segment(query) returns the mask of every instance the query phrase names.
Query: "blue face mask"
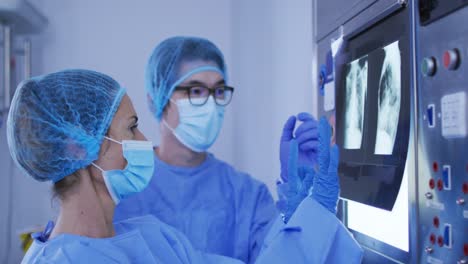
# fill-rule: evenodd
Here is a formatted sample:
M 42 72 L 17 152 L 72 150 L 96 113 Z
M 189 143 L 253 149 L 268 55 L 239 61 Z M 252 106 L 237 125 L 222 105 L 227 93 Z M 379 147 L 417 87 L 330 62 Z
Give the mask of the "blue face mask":
M 117 204 L 122 200 L 133 194 L 139 193 L 147 187 L 153 175 L 154 167 L 154 155 L 152 143 L 149 141 L 125 140 L 119 142 L 111 138 L 105 137 L 107 139 L 111 141 L 122 145 L 123 155 L 127 162 L 127 166 L 122 170 L 104 170 L 93 162 L 92 165 L 101 170 L 107 188 L 113 200 Z
M 207 101 L 204 105 L 199 106 L 195 106 L 190 103 L 189 99 L 180 99 L 174 102 L 177 106 L 179 114 L 179 124 L 175 129 L 171 128 L 164 119 L 162 121 L 165 126 L 172 131 L 174 135 L 183 145 L 196 152 L 203 152 L 213 145 L 221 129 L 224 117 L 224 107 L 216 104 L 213 97 L 210 95 Z

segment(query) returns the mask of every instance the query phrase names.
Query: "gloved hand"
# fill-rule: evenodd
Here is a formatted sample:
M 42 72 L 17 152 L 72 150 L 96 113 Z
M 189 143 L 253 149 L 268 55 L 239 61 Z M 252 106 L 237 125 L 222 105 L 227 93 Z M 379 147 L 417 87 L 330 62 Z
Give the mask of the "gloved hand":
M 296 140 L 292 139 L 289 145 L 288 170 L 289 173 L 288 178 L 289 180 L 288 185 L 288 189 L 286 195 L 286 211 L 284 212 L 285 222 L 287 222 L 296 209 L 303 199 L 309 195 L 309 190 L 312 185 L 314 181 L 315 172 L 312 167 L 306 167 L 302 166 L 298 167 L 298 144 Z
M 317 174 L 314 178 L 312 193 L 313 198 L 334 214 L 336 214 L 338 200 L 340 189 L 338 174 L 339 150 L 337 145 L 330 146 L 331 128 L 326 118 L 322 117 L 319 124 L 319 147 L 318 156 L 319 169 Z
M 312 168 L 317 163 L 318 143 L 317 121 L 308 113 L 298 113 L 298 119 L 303 122 L 294 133 L 294 130 L 296 122 L 296 117 L 294 116 L 289 117 L 284 126 L 280 142 L 280 149 L 281 177 L 283 182 L 287 182 L 289 173 L 288 170 L 288 159 L 291 140 L 295 139 L 297 142 L 299 151 L 298 154 L 298 167 L 307 167 Z

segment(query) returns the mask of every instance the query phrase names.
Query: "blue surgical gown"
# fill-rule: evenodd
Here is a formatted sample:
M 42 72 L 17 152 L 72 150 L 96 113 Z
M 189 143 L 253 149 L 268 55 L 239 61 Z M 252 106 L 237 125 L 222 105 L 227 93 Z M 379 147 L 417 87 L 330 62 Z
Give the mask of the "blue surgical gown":
M 186 237 L 177 230 L 163 223 L 153 216 L 145 216 L 125 220 L 115 224 L 117 236 L 110 238 L 92 238 L 68 234 L 62 234 L 46 242 L 35 240 L 24 258 L 22 263 L 161 263 L 184 263 L 203 264 L 207 263 L 232 264 L 238 264 L 243 262 L 235 259 L 205 253 L 194 248 Z M 256 263 L 260 264 L 293 263 L 360 263 L 362 258 L 362 250 L 350 234 L 337 218 L 312 198 L 308 196 L 300 205 L 287 224 L 283 224 L 281 219 L 277 218 L 267 236 L 257 259 Z
M 148 215 L 141 217 L 129 219 L 115 224 L 116 236 L 109 238 L 92 238 L 83 236 L 68 234 L 62 234 L 46 242 L 42 242 L 35 240 L 23 259 L 22 263 L 34 264 L 51 263 L 81 263 L 85 264 L 94 263 L 215 263 L 239 264 L 241 262 L 237 260 L 215 255 L 208 254 L 195 250 L 185 236 L 173 228 L 163 223 L 153 216 Z
M 114 220 L 118 221 L 133 217 L 151 214 L 185 234 L 196 249 L 215 254 L 227 256 L 239 259 L 247 263 L 252 263 L 256 258 L 270 226 L 278 214 L 273 200 L 266 186 L 248 175 L 238 171 L 228 164 L 215 158 L 212 154 L 208 154 L 204 162 L 200 165 L 192 168 L 172 166 L 162 161 L 155 155 L 155 173 L 148 187 L 141 193 L 134 195 L 123 201 L 117 206 Z

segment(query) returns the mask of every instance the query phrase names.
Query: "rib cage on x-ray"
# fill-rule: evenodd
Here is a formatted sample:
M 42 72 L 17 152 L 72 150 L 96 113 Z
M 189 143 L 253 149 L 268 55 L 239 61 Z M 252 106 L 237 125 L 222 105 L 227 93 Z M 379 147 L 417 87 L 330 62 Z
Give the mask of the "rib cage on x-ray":
M 346 76 L 345 120 L 344 141 L 344 149 L 360 149 L 362 142 L 364 123 L 364 117 L 365 103 L 367 91 L 367 86 L 368 64 L 367 55 L 348 64 Z
M 378 116 L 375 149 L 374 153 L 381 155 L 391 155 L 393 151 L 398 125 L 400 111 L 401 95 L 401 58 L 398 41 L 383 48 L 385 56 L 379 83 L 378 102 Z

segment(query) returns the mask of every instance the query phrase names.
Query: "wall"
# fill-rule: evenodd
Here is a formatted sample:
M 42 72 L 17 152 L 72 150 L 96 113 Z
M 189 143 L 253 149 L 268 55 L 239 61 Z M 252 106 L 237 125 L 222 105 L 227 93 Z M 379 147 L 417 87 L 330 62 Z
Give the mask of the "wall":
M 67 68 L 89 68 L 109 74 L 119 81 L 127 90 L 140 117 L 140 123 L 141 129 L 147 137 L 157 143 L 159 139 L 156 129 L 156 123 L 147 108 L 146 97 L 144 90 L 144 70 L 148 58 L 156 44 L 168 37 L 176 35 L 194 35 L 208 38 L 218 45 L 225 55 L 228 65 L 231 60 L 230 7 L 229 2 L 212 0 L 191 1 L 177 0 L 173 1 L 151 0 L 138 1 L 138 5 L 132 4 L 124 0 L 111 0 L 95 1 L 91 0 L 69 1 L 37 0 L 39 9 L 49 18 L 49 26 L 41 36 L 42 51 L 38 52 L 41 56 L 36 59 L 42 63 L 39 67 L 42 74 Z M 216 154 L 229 160 L 233 159 L 229 140 L 231 127 L 227 125 L 220 140 L 214 150 Z M 228 125 L 230 116 L 228 111 Z
M 235 148 L 234 163 L 239 169 L 247 171 L 267 184 L 274 195 L 276 195 L 275 182 L 279 177 L 279 141 L 284 123 L 289 116 L 304 111 L 315 113 L 315 95 L 313 78 L 316 72 L 312 67 L 314 48 L 312 38 L 312 1 L 308 0 L 287 1 L 275 0 L 261 0 L 255 1 L 240 0 L 232 2 L 233 62 L 232 72 L 233 80 L 236 91 L 232 108 L 235 112 L 234 121 Z

